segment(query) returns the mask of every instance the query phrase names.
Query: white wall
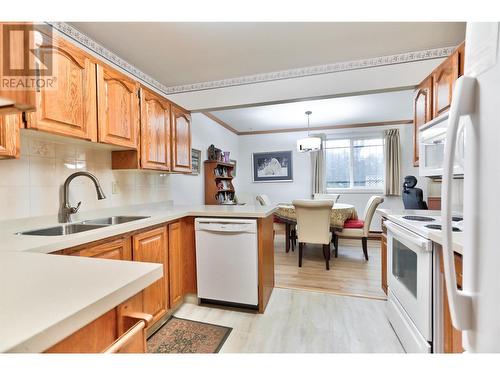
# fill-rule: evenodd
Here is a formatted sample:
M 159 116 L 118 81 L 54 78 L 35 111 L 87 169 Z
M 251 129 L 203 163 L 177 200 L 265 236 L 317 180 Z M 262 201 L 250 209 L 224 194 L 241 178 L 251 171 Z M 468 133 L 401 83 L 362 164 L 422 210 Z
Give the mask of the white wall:
M 254 200 L 257 194 L 267 194 L 274 203 L 289 202 L 296 198 L 310 198 L 312 194 L 311 171 L 310 155 L 306 153 L 302 154 L 296 151 L 296 141 L 307 134 L 299 132 L 283 133 L 239 136 L 239 161 L 240 169 L 239 192 L 249 194 L 249 199 Z M 274 182 L 258 183 L 252 182 L 252 153 L 256 152 L 277 151 L 285 150 L 293 150 L 293 182 L 284 182 L 278 183 Z M 402 147 L 402 165 L 401 176 L 412 175 L 418 176 L 418 168 L 414 168 L 412 164 L 413 142 L 412 125 L 402 125 L 394 127 L 375 127 L 345 130 L 330 130 L 325 133 L 330 135 L 375 134 L 382 134 L 383 130 L 390 128 L 399 128 Z M 364 209 L 369 197 L 374 193 L 342 193 L 339 202 L 350 203 L 355 206 L 360 216 L 364 214 Z M 401 197 L 385 197 L 385 201 L 380 207 L 399 209 L 403 208 Z M 372 224 L 372 230 L 380 230 L 380 217 L 376 216 Z M 420 178 L 418 186 L 424 190 L 424 199 L 426 196 L 426 182 Z
M 199 175 L 191 175 L 173 174 L 169 176 L 168 181 L 169 199 L 173 200 L 175 204 L 204 204 L 204 174 L 203 161 L 207 159 L 207 149 L 212 144 L 224 151 L 230 151 L 230 158 L 238 161 L 238 136 L 224 128 L 201 113 L 192 113 L 192 148 L 201 150 L 201 171 Z M 240 178 L 239 176 L 233 181 L 237 192 Z M 242 167 L 237 163 L 237 173 L 241 171 Z

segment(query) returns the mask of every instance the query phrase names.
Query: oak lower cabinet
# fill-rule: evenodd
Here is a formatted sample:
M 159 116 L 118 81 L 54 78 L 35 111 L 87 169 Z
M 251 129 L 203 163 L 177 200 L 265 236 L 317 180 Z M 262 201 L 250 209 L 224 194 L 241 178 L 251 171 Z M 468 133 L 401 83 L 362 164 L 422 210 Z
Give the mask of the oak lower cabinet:
M 139 98 L 139 84 L 135 81 L 127 76 L 105 65 L 97 64 L 97 86 L 98 108 L 98 141 L 103 143 L 137 149 L 139 142 L 139 123 L 140 119 Z
M 179 172 L 191 172 L 191 116 L 188 112 L 175 105 L 172 105 L 172 122 L 171 126 L 172 130 L 172 171 Z
M 384 223 L 386 219 L 382 219 L 382 223 L 381 246 L 381 285 L 382 289 L 387 296 L 388 285 L 387 280 L 387 229 Z
M 140 233 L 133 236 L 133 241 L 132 260 L 143 262 L 161 263 L 163 266 L 163 277 L 146 288 L 143 292 L 143 302 L 144 312 L 152 315 L 153 319 L 152 324 L 156 323 L 166 312 L 169 306 L 168 303 L 169 287 L 168 283 L 169 277 L 169 268 L 167 254 L 168 245 L 167 228 L 165 225 L 157 228 L 151 229 Z
M 418 168 L 419 165 L 419 151 L 420 141 L 419 139 L 420 127 L 432 119 L 432 76 L 428 76 L 417 88 L 414 96 L 413 109 L 414 113 L 413 124 L 413 165 Z
M 158 95 L 144 88 L 141 88 L 141 132 L 140 161 L 142 169 L 165 170 L 170 170 L 170 135 L 171 107 L 169 102 Z
M 20 152 L 20 128 L 22 124 L 21 114 L 12 114 L 8 115 L 0 115 L 0 159 L 15 158 L 19 158 Z
M 440 255 L 440 267 L 441 293 L 443 301 L 442 312 L 443 330 L 442 334 L 443 338 L 443 349 L 444 353 L 462 353 L 464 350 L 462 344 L 462 332 L 454 328 L 452 323 L 449 304 L 448 303 L 444 273 L 442 253 Z M 457 286 L 460 290 L 462 287 L 462 255 L 455 253 L 454 258 Z M 439 246 L 440 252 L 443 249 Z
M 182 301 L 183 297 L 182 271 L 181 230 L 180 222 L 175 222 L 168 225 L 169 239 L 169 248 L 168 252 L 169 264 L 169 284 L 170 288 L 169 292 L 170 300 L 170 306 L 174 307 Z
M 146 334 L 145 330 L 152 318 L 151 315 L 145 314 L 142 310 L 143 292 L 141 292 L 113 309 L 109 311 L 64 339 L 47 350 L 45 353 L 146 353 Z
M 55 38 L 48 41 L 39 48 L 41 62 L 51 62 L 52 68 L 52 75 L 55 80 L 54 87 L 44 87 L 31 92 L 37 110 L 26 115 L 27 128 L 93 141 L 97 140 L 96 66 L 95 62 L 88 54 L 61 38 Z
M 103 242 L 92 245 L 86 245 L 68 250 L 62 252 L 66 255 L 89 257 L 119 260 L 132 260 L 132 253 L 131 240 L 130 236 L 125 238 L 121 238 L 109 241 L 105 239 Z

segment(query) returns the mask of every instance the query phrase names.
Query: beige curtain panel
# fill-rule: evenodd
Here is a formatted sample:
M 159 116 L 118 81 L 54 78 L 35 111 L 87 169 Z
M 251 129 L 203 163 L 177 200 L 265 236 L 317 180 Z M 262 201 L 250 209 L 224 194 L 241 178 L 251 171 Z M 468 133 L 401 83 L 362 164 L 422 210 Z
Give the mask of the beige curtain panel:
M 401 157 L 401 148 L 399 130 L 396 129 L 385 130 L 384 136 L 385 154 L 385 195 L 390 196 L 397 196 L 401 195 L 400 183 Z
M 322 140 L 322 146 L 321 150 L 312 152 L 311 151 L 312 175 L 312 194 L 322 194 L 326 193 L 326 166 L 325 161 L 326 159 L 324 143 L 325 141 L 324 136 L 321 136 Z

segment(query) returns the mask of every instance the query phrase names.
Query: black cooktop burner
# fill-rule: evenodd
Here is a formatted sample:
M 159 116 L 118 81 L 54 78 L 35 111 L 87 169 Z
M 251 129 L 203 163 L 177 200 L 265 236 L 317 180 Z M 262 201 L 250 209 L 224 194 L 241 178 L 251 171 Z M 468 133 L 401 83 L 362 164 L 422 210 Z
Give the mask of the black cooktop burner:
M 430 224 L 426 225 L 427 228 L 432 229 L 441 230 L 442 228 L 442 226 L 437 224 Z M 461 230 L 460 229 L 456 227 L 452 227 L 452 231 L 455 232 L 461 232 Z
M 431 217 L 420 216 L 416 216 L 408 215 L 407 216 L 403 216 L 403 220 L 404 219 L 415 221 L 419 221 L 426 222 L 435 221 L 435 219 Z

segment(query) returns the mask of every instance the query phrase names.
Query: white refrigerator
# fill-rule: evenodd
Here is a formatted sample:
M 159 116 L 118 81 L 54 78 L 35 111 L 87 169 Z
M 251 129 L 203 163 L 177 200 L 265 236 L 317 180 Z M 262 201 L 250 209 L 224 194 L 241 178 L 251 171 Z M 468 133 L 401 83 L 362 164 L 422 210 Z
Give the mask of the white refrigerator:
M 443 174 L 442 205 L 443 235 L 444 235 L 443 256 L 446 285 L 453 325 L 463 331 L 463 346 L 467 352 L 500 352 L 500 136 L 500 60 L 499 23 L 468 23 L 466 31 L 465 62 L 465 74 L 456 81 L 450 112 L 447 140 L 445 147 L 445 162 Z M 465 240 L 463 254 L 463 290 L 457 290 L 451 242 L 451 210 L 452 194 L 451 181 L 456 138 L 460 128 L 465 130 L 464 213 Z

